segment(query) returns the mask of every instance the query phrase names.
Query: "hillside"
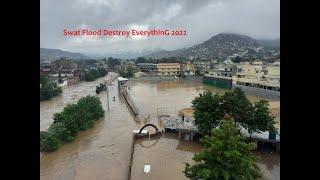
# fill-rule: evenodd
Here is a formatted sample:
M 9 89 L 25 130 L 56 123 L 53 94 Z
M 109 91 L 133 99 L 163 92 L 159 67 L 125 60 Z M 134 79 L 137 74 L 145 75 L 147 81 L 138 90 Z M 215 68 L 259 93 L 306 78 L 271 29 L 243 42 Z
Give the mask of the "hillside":
M 281 41 L 267 40 L 261 41 L 252 38 L 248 36 L 236 34 L 228 33 L 221 33 L 200 44 L 191 47 L 186 49 L 181 49 L 173 51 L 162 51 L 148 55 L 147 57 L 157 58 L 174 57 L 183 57 L 193 59 L 212 59 L 223 60 L 234 57 L 239 57 L 243 60 L 257 59 L 268 60 L 273 60 L 279 58 L 280 48 L 276 45 Z
M 64 51 L 57 49 L 52 49 L 40 48 L 40 61 L 47 60 L 47 61 L 51 61 L 62 58 L 63 57 L 69 59 L 77 60 L 81 60 L 88 59 L 88 57 L 80 53 L 76 53 L 72 52 Z

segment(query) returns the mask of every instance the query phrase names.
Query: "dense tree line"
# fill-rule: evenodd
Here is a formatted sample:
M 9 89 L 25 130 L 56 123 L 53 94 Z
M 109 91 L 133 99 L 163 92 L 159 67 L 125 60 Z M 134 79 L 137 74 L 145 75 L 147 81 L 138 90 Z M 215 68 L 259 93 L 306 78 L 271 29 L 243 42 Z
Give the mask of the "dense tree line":
M 266 100 L 261 100 L 257 102 L 253 103 L 250 102 L 243 91 L 239 88 L 235 88 L 233 91 L 227 92 L 221 96 L 217 94 L 213 94 L 209 91 L 205 92 L 198 97 L 195 98 L 192 102 L 192 106 L 195 110 L 194 115 L 195 119 L 195 123 L 198 127 L 201 132 L 207 135 L 210 135 L 212 129 L 218 126 L 222 119 L 233 119 L 235 123 L 240 125 L 249 131 L 250 135 L 255 132 L 267 131 L 271 132 L 275 132 L 274 123 L 275 125 L 275 119 L 271 114 Z
M 40 101 L 45 100 L 47 100 L 62 93 L 62 91 L 61 87 L 59 87 L 57 83 L 52 81 L 52 80 L 45 76 L 40 76 Z
M 115 66 L 120 65 L 120 59 L 109 57 L 107 60 L 107 64 L 109 68 L 114 70 Z
M 267 101 L 263 100 L 253 103 L 249 101 L 244 93 L 239 87 L 232 91 L 224 93 L 223 95 L 213 94 L 209 91 L 202 93 L 191 102 L 194 109 L 195 124 L 198 128 L 205 136 L 201 141 L 204 143 L 204 150 L 195 155 L 193 159 L 195 163 L 194 165 L 186 164 L 184 172 L 187 177 L 193 179 L 212 179 L 216 180 L 225 179 L 239 179 L 243 180 L 252 179 L 256 179 L 261 176 L 261 172 L 257 165 L 257 157 L 253 155 L 252 151 L 256 146 L 251 141 L 251 133 L 264 131 L 275 132 L 276 130 L 274 126 L 275 122 L 274 118 L 270 112 Z M 247 142 L 241 133 L 240 126 L 248 130 L 250 137 L 250 143 Z
M 106 70 L 103 68 L 99 68 L 95 69 L 92 69 L 85 73 L 85 81 L 93 81 L 98 78 L 107 75 L 107 70 Z
M 64 107 L 63 111 L 58 113 L 54 114 L 54 120 L 50 127 L 49 127 L 48 131 L 40 131 L 40 152 L 51 152 L 57 150 L 63 142 L 68 142 L 73 140 L 79 131 L 85 130 L 94 126 L 95 121 L 104 116 L 104 111 L 101 102 L 98 97 L 92 96 L 89 95 L 80 99 L 76 104 L 69 104 Z
M 102 91 L 106 90 L 107 88 L 105 84 L 100 83 L 97 87 L 96 85 L 96 93 L 98 94 Z

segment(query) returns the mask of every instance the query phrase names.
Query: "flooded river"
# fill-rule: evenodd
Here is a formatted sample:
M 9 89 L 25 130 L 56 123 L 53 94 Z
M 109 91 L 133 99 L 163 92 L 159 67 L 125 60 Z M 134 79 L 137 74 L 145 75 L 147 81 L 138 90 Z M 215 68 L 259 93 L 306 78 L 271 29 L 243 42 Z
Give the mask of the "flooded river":
M 55 152 L 47 154 L 40 153 L 40 175 L 41 179 L 81 179 L 127 179 L 129 170 L 132 139 L 132 130 L 141 128 L 144 123 L 148 123 L 148 121 L 143 122 L 135 121 L 132 115 L 129 111 L 124 101 L 118 95 L 117 83 L 115 81 L 112 85 L 108 86 L 110 99 L 115 96 L 115 101 L 110 100 L 110 111 L 107 110 L 107 95 L 106 91 L 102 92 L 98 95 L 106 112 L 105 117 L 98 121 L 93 128 L 80 132 L 74 141 L 63 145 L 60 149 Z M 133 166 L 130 179 L 185 179 L 182 171 L 184 167 L 184 163 L 192 161 L 193 153 L 201 151 L 201 145 L 196 143 L 192 143 L 176 139 L 173 135 L 167 134 L 159 139 L 137 142 L 134 148 Z M 151 115 L 150 122 L 158 125 L 157 119 L 155 118 L 157 114 L 172 114 L 177 113 L 180 109 L 190 107 L 192 99 L 206 89 L 222 93 L 224 90 L 204 85 L 200 82 L 172 81 L 164 81 L 160 82 L 152 81 L 134 81 L 129 83 L 130 88 L 129 92 L 139 110 L 141 117 Z M 80 98 L 90 94 L 95 96 L 95 88 L 99 83 L 110 79 L 113 73 L 108 75 L 93 82 L 82 82 L 78 84 L 69 86 L 64 89 L 63 94 L 48 101 L 40 102 L 40 130 L 46 130 L 52 122 L 52 117 L 54 113 L 62 111 L 63 107 L 69 103 L 75 103 Z M 271 179 L 279 174 L 280 168 L 279 158 L 272 156 L 274 161 L 269 161 L 270 158 L 264 158 L 265 162 L 261 161 Z M 146 162 L 152 164 L 150 173 L 146 176 L 143 172 L 143 166 Z M 276 113 L 280 108 L 275 108 Z
M 115 101 L 110 100 L 110 111 L 107 110 L 107 95 L 106 91 L 102 92 L 98 95 L 106 112 L 105 117 L 98 121 L 93 128 L 80 132 L 74 141 L 63 145 L 60 149 L 55 152 L 47 154 L 40 153 L 40 178 L 43 180 L 50 179 L 65 180 L 75 179 L 79 180 L 98 179 L 111 179 L 120 180 L 127 179 L 128 175 L 128 169 L 130 162 L 130 158 L 132 139 L 132 130 L 137 124 L 133 119 L 124 101 L 118 98 L 118 93 L 116 81 L 112 86 L 108 86 L 110 99 L 115 96 Z M 76 85 L 68 86 L 63 92 L 62 96 L 54 98 L 48 101 L 40 102 L 40 129 L 44 130 L 48 128 L 52 122 L 52 115 L 56 112 L 60 112 L 66 104 L 75 102 L 80 98 L 89 94 L 94 95 L 96 86 L 100 83 L 110 78 L 114 74 L 110 73 L 108 76 L 99 79 L 93 82 L 82 82 Z

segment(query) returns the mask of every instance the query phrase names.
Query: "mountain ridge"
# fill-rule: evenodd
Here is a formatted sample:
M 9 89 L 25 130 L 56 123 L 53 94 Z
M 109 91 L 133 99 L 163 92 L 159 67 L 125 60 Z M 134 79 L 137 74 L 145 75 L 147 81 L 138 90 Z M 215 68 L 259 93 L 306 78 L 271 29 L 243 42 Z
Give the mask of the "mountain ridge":
M 199 44 L 194 45 L 188 48 L 181 49 L 170 51 L 162 51 L 150 54 L 145 57 L 156 58 L 181 57 L 188 58 L 213 59 L 224 60 L 232 56 L 239 56 L 245 59 L 255 59 L 259 58 L 264 59 L 274 59 L 278 58 L 280 51 L 280 39 L 272 40 L 258 40 L 253 38 L 246 35 L 237 34 L 233 33 L 220 33 Z
M 56 59 L 64 58 L 76 60 L 81 60 L 88 59 L 89 57 L 83 54 L 75 52 L 66 51 L 58 49 L 42 48 L 40 48 L 40 61 L 45 61 L 43 60 L 49 61 L 58 60 Z

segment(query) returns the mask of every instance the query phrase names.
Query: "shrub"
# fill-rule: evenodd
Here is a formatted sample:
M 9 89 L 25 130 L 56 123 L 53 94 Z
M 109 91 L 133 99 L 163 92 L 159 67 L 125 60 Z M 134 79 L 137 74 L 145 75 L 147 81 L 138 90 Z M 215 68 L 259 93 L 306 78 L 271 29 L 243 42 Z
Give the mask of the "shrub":
M 57 150 L 59 148 L 60 144 L 59 140 L 52 134 L 46 131 L 41 131 L 40 134 L 40 151 L 43 152 L 51 152 Z
M 58 139 L 61 141 L 65 141 L 68 142 L 73 140 L 74 138 L 71 134 L 71 133 L 63 124 L 58 122 L 59 123 L 53 123 L 48 130 L 48 132 L 52 134 Z
M 97 69 L 92 69 L 85 73 L 85 81 L 93 81 L 98 78 L 107 75 L 107 71 L 103 68 L 99 68 Z
M 69 104 L 64 108 L 62 112 L 54 114 L 54 120 L 53 124 L 49 127 L 48 132 L 41 132 L 41 136 L 40 140 L 41 144 L 40 150 L 48 152 L 56 150 L 60 146 L 59 141 L 65 142 L 72 141 L 76 135 L 79 130 L 85 130 L 94 126 L 95 121 L 104 116 L 104 111 L 100 99 L 97 97 L 89 95 L 80 99 L 76 104 Z
M 77 121 L 78 121 L 77 118 L 79 118 L 77 107 L 77 105 L 75 104 L 68 104 L 63 110 L 62 112 L 54 114 L 54 123 L 62 123 L 65 127 L 70 133 L 71 136 L 75 136 L 79 130 L 78 124 Z
M 102 91 L 106 90 L 107 89 L 105 84 L 100 83 L 96 88 L 96 93 L 98 94 Z

